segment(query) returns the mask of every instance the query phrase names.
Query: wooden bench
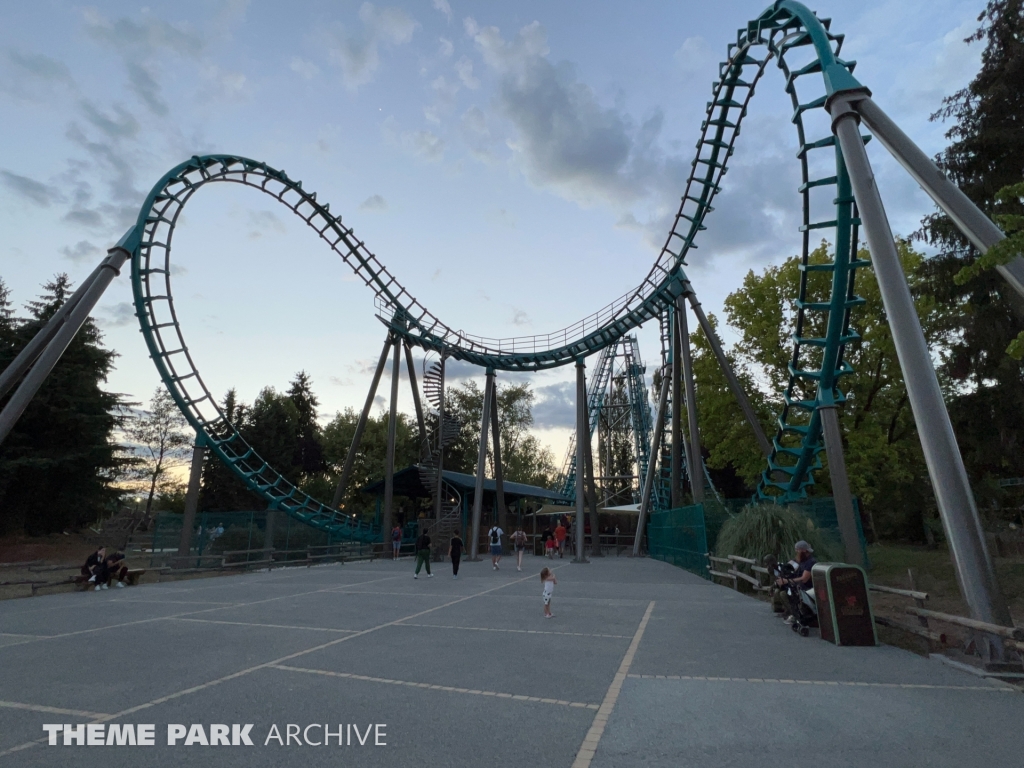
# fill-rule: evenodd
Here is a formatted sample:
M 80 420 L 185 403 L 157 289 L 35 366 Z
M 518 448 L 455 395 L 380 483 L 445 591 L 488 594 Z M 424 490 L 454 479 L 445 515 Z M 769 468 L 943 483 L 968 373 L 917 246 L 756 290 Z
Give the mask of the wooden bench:
M 137 586 L 140 578 L 146 573 L 146 569 L 129 569 L 124 580 L 127 586 Z M 95 586 L 94 582 L 90 582 L 87 576 L 80 574 L 74 577 L 74 583 L 77 589 L 81 590 L 87 590 Z

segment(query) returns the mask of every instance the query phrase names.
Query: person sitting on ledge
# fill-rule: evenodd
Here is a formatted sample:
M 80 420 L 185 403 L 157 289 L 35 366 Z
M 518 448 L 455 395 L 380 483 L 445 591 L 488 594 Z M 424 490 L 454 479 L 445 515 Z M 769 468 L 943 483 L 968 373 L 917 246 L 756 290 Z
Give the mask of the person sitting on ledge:
M 124 579 L 126 578 L 129 569 L 125 563 L 125 557 L 123 553 L 115 552 L 104 558 L 103 562 L 96 568 L 96 585 L 95 590 L 108 589 L 112 577 L 116 577 L 116 584 L 119 589 L 125 587 Z
M 92 583 L 96 582 L 97 570 L 103 563 L 106 558 L 106 548 L 101 546 L 93 553 L 88 557 L 81 569 L 81 575 L 88 578 L 88 583 Z

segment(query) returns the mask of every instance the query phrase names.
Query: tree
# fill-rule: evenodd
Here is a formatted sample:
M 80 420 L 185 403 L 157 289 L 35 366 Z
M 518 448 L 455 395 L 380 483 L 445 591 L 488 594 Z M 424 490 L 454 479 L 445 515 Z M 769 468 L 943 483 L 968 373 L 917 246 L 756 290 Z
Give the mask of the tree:
M 941 250 L 927 265 L 930 290 L 947 309 L 945 331 L 950 343 L 939 372 L 951 383 L 949 410 L 965 462 L 976 489 L 986 486 L 985 478 L 1024 476 L 1024 414 L 1018 405 L 1024 400 L 1024 362 L 1005 353 L 1024 326 L 1024 301 L 992 270 L 972 269 L 977 253 L 948 217 L 938 212 L 924 219 L 918 236 Z M 936 158 L 942 169 L 988 216 L 1021 216 L 1024 212 L 1024 198 L 1011 192 L 998 199 L 999 192 L 1024 180 L 1024 0 L 990 0 L 978 18 L 981 26 L 965 42 L 984 42 L 981 69 L 969 85 L 946 99 L 931 119 L 954 121 L 946 135 L 951 144 Z
M 847 403 L 839 409 L 850 488 L 872 516 L 880 535 L 922 537 L 931 511 L 927 473 L 902 374 L 876 280 L 868 269 L 858 273 L 856 289 L 865 303 L 854 311 L 853 322 L 861 341 L 846 346 L 844 358 L 855 372 L 840 379 L 839 387 L 847 396 Z M 768 382 L 772 392 L 765 396 L 755 389 L 760 411 L 781 409 L 781 392 L 787 384 L 800 274 L 800 260 L 794 256 L 781 264 L 746 276 L 742 287 L 725 300 L 728 322 L 741 336 L 733 351 L 749 379 Z M 929 290 L 927 261 L 904 240 L 898 241 L 897 248 L 925 335 L 932 348 L 940 351 L 947 346 L 948 311 Z M 714 447 L 711 456 L 720 464 L 724 456 L 742 457 L 743 475 L 751 483 L 750 468 L 765 466 L 748 428 L 732 434 L 732 441 L 714 439 L 719 428 L 713 416 L 709 421 L 699 385 L 698 395 L 705 440 Z M 807 302 L 827 302 L 830 288 L 829 273 L 819 272 L 809 274 Z M 803 336 L 824 336 L 827 312 L 806 312 Z M 825 456 L 812 494 L 831 493 Z M 824 242 L 809 257 L 811 264 L 829 260 L 829 245 Z M 802 355 L 801 368 L 812 369 L 820 365 L 821 353 Z M 812 382 L 795 395 L 813 399 Z M 871 255 L 863 249 L 857 257 L 867 260 Z
M 188 454 L 192 441 L 187 422 L 178 409 L 170 394 L 162 387 L 158 387 L 150 401 L 149 410 L 137 412 L 126 420 L 124 432 L 128 442 L 128 447 L 136 459 L 131 474 L 141 482 L 147 495 L 145 510 L 147 516 L 151 513 L 154 498 L 158 493 L 171 492 L 172 488 L 180 484 L 171 474 L 172 470 L 183 465 Z
M 202 472 L 199 509 L 205 511 L 236 511 L 248 509 L 260 503 L 255 495 L 250 492 L 242 481 L 211 452 L 207 451 Z M 247 412 L 246 406 L 238 401 L 236 390 L 232 388 L 226 394 L 222 403 L 221 409 L 227 421 L 237 429 L 245 423 Z
M 5 531 L 40 535 L 75 527 L 97 520 L 117 497 L 111 485 L 124 465 L 113 435 L 126 404 L 121 397 L 100 388 L 112 369 L 116 354 L 102 346 L 102 335 L 91 319 L 82 327 L 0 448 L 0 527 Z M 0 335 L 8 334 L 7 356 L 15 355 L 60 308 L 72 291 L 68 275 L 60 274 L 44 285 L 44 295 L 28 304 L 29 319 L 12 321 L 8 298 L 4 297 Z M 5 344 L 0 340 L 0 355 Z
M 287 395 L 295 407 L 297 414 L 297 443 L 292 463 L 300 468 L 302 473 L 307 476 L 322 472 L 325 468 L 320 428 L 317 419 L 317 408 L 319 401 L 313 393 L 311 379 L 304 371 L 300 371 L 291 383 Z

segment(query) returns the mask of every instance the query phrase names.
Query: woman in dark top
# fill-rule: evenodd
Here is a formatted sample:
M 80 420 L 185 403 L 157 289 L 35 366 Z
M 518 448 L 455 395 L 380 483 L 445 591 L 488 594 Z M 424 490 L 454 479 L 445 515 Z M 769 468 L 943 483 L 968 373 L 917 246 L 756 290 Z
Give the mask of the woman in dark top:
M 451 539 L 448 554 L 451 559 L 453 570 L 453 579 L 457 579 L 462 552 L 464 548 L 464 543 L 457 530 Z

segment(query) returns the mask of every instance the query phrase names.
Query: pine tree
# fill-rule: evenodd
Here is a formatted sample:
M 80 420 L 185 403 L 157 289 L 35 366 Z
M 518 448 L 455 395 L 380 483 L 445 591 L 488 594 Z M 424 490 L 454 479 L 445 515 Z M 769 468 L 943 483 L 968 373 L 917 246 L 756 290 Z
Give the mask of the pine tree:
M 252 509 L 260 509 L 262 502 L 246 488 L 243 482 L 238 478 L 211 452 L 207 451 L 203 467 L 199 505 L 200 511 L 240 511 Z M 246 406 L 238 401 L 236 390 L 232 388 L 226 393 L 222 406 L 222 410 L 228 422 L 238 429 L 245 423 L 247 412 Z
M 291 462 L 300 468 L 303 475 L 309 476 L 323 471 L 326 467 L 321 436 L 321 430 L 317 420 L 317 408 L 320 403 L 313 393 L 311 379 L 305 371 L 299 371 L 291 383 L 287 394 L 298 414 L 298 428 L 297 445 Z
M 1018 405 L 1024 400 L 1024 363 L 1006 354 L 1007 347 L 1024 326 L 1024 300 L 992 269 L 972 275 L 965 269 L 978 256 L 949 218 L 939 212 L 924 219 L 920 235 L 942 252 L 927 264 L 930 285 L 939 302 L 950 309 L 946 333 L 951 345 L 940 372 L 951 381 L 955 396 L 950 404 L 950 412 L 968 470 L 976 481 L 983 476 L 1012 477 L 1024 475 L 1024 413 Z M 1020 199 L 1007 201 L 1000 211 L 995 202 L 998 190 L 1024 180 L 1024 0 L 991 0 L 979 17 L 980 27 L 966 42 L 985 42 L 981 70 L 969 85 L 946 99 L 932 118 L 956 121 L 946 135 L 952 144 L 936 159 L 950 177 L 986 214 L 1024 214 Z
M 113 367 L 116 353 L 102 347 L 102 335 L 91 319 L 81 328 L 0 449 L 0 527 L 6 532 L 24 532 L 30 535 L 40 535 L 88 524 L 100 517 L 117 496 L 110 484 L 124 465 L 112 435 L 120 420 L 119 414 L 125 404 L 119 396 L 100 389 Z M 56 312 L 72 292 L 68 275 L 60 274 L 44 286 L 44 295 L 27 305 L 31 318 L 20 322 L 11 320 L 9 303 L 5 295 L 0 325 L 13 337 L 13 353 L 23 347 Z

